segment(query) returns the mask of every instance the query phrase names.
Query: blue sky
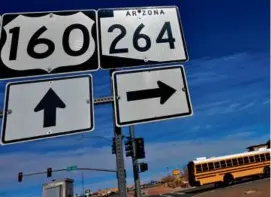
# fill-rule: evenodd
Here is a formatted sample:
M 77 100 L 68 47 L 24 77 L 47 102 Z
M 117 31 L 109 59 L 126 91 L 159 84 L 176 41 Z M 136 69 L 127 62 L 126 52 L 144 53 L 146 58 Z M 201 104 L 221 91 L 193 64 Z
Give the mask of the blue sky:
M 139 125 L 135 127 L 137 136 L 145 137 L 146 147 L 146 157 L 145 161 L 149 163 L 149 171 L 141 175 L 142 181 L 147 181 L 164 176 L 167 172 L 166 168 L 172 169 L 184 165 L 191 159 L 202 156 L 214 156 L 244 151 L 246 146 L 267 141 L 270 133 L 270 72 L 269 68 L 270 54 L 270 29 L 269 0 L 258 1 L 248 0 L 223 0 L 219 1 L 211 0 L 167 0 L 145 1 L 141 0 L 124 2 L 120 1 L 107 1 L 65 0 L 42 0 L 38 1 L 28 0 L 11 0 L 1 5 L 0 13 L 50 10 L 79 9 L 113 7 L 163 5 L 179 5 L 190 61 L 184 64 L 186 72 L 194 113 L 192 117 L 159 122 Z M 56 168 L 62 168 L 72 164 L 85 167 L 115 168 L 115 159 L 111 152 L 111 142 L 94 136 L 112 137 L 112 109 L 110 105 L 95 107 L 95 130 L 91 133 L 84 134 L 84 138 L 77 135 L 0 147 L 0 195 L 8 197 L 14 196 L 19 193 L 23 196 L 32 197 L 41 196 L 41 184 L 49 180 L 45 176 L 27 177 L 21 184 L 17 183 L 17 173 L 21 171 L 26 172 L 43 171 L 49 166 Z M 117 187 L 117 182 L 114 175 L 106 173 L 85 172 L 85 187 L 94 190 L 100 187 Z M 109 75 L 107 71 L 99 71 L 94 73 L 94 92 L 95 98 L 110 95 Z M 76 192 L 81 192 L 81 172 L 52 174 L 54 179 L 69 177 L 76 179 Z M 125 163 L 128 172 L 127 183 L 132 184 L 131 161 L 126 158 Z M 6 81 L 1 81 L 0 86 L 0 107 L 3 108 L 4 93 Z M 127 127 L 123 132 L 128 133 Z

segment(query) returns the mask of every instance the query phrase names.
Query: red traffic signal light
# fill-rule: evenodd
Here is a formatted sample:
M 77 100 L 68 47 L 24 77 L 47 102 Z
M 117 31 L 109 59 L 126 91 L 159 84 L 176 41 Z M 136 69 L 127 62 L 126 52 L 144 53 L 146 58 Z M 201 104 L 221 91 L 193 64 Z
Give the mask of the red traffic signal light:
M 52 175 L 52 168 L 47 168 L 47 177 L 51 177 Z
M 22 182 L 23 174 L 24 173 L 20 172 L 18 174 L 18 182 Z

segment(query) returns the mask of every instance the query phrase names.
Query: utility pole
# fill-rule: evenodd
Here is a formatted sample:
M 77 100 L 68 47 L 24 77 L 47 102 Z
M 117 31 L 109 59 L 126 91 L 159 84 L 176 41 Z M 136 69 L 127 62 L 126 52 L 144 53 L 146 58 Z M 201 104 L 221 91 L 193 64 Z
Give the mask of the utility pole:
M 168 166 L 167 168 L 166 166 L 169 177 L 171 174 Z
M 132 143 L 133 151 L 132 158 L 133 170 L 134 178 L 135 192 L 135 196 L 137 197 L 141 197 L 140 179 L 139 172 L 139 168 L 138 161 L 136 157 L 136 148 L 135 135 L 134 126 L 132 125 L 133 126 L 129 126 L 129 130 L 130 136 Z
M 84 183 L 84 176 L 83 171 L 81 175 L 82 175 L 82 194 L 84 195 L 85 194 Z

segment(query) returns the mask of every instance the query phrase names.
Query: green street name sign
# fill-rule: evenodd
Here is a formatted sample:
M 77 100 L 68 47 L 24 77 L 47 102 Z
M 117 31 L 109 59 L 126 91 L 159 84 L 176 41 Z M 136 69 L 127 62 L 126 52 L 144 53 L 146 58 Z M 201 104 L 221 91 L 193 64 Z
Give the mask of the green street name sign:
M 70 171 L 77 170 L 77 166 L 75 165 L 76 166 L 71 166 L 67 167 L 67 171 Z

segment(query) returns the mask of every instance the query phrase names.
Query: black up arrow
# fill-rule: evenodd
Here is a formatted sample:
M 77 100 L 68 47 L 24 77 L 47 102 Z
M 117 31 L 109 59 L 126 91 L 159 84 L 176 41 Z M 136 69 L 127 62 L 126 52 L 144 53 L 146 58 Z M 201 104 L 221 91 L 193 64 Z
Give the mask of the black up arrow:
M 175 89 L 160 81 L 157 81 L 158 88 L 153 89 L 139 90 L 135 91 L 127 92 L 127 100 L 130 101 L 143 100 L 147 99 L 158 98 L 160 97 L 160 104 L 163 105 L 176 91 Z
M 37 112 L 44 110 L 44 118 L 43 127 L 47 127 L 56 126 L 56 109 L 59 108 L 65 108 L 66 106 L 65 104 L 54 91 L 51 87 L 48 91 L 35 108 L 34 111 Z

